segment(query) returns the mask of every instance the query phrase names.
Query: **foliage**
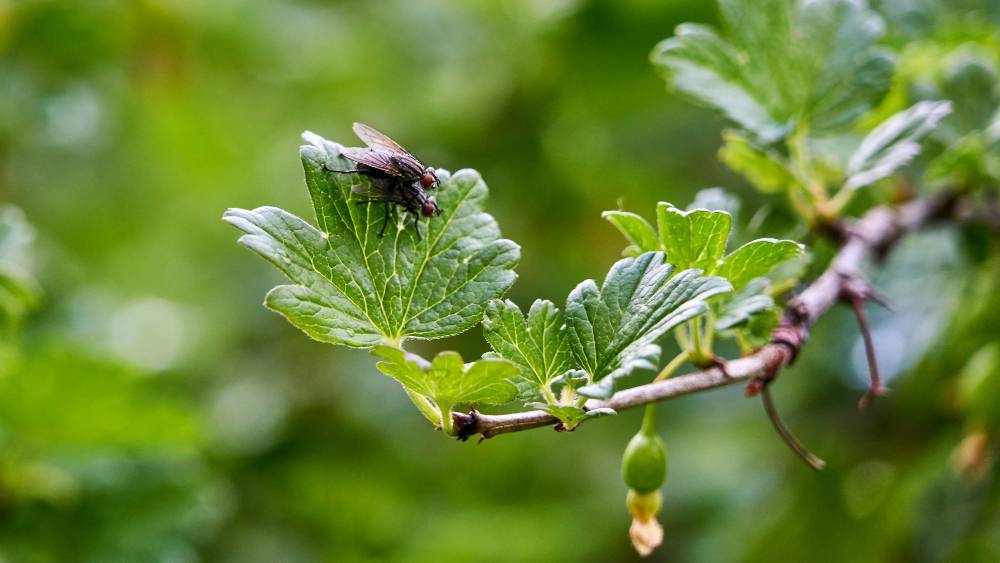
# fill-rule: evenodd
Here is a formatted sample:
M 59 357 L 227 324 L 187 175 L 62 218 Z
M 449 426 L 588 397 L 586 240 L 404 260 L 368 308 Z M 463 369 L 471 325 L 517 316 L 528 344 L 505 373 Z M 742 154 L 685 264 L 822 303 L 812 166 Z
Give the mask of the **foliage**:
M 528 397 L 534 397 L 538 392 L 550 393 L 553 380 L 566 374 L 573 365 L 561 311 L 551 301 L 537 299 L 532 305 L 526 318 L 517 305 L 509 300 L 493 300 L 487 306 L 483 320 L 484 337 L 500 357 L 510 360 L 520 369 L 519 376 L 524 385 Z
M 817 133 L 827 133 L 848 126 L 876 105 L 888 91 L 893 67 L 893 58 L 875 43 L 885 29 L 881 18 L 861 2 L 853 0 L 827 0 L 790 3 L 784 0 L 768 0 L 762 3 L 739 0 L 721 0 L 720 6 L 727 33 L 725 38 L 706 26 L 686 23 L 678 27 L 675 36 L 660 43 L 652 53 L 653 63 L 665 73 L 669 83 L 679 91 L 722 112 L 761 142 L 769 144 L 787 137 L 798 127 L 807 126 Z
M 658 44 L 651 57 L 671 87 L 724 114 L 739 129 L 725 132 L 719 158 L 763 193 L 786 193 L 797 213 L 813 223 L 822 225 L 836 219 L 853 197 L 853 191 L 880 181 L 911 161 L 921 151 L 920 143 L 952 109 L 949 101 L 922 102 L 885 119 L 862 140 L 841 138 L 881 103 L 889 92 L 895 58 L 875 43 L 884 33 L 885 23 L 863 0 L 810 0 L 792 3 L 781 0 L 770 0 L 764 6 L 740 0 L 722 0 L 720 4 L 729 35 L 725 38 L 702 25 L 682 24 L 674 36 Z
M 379 342 L 401 343 L 405 338 L 438 338 L 458 334 L 480 321 L 484 303 L 506 291 L 515 279 L 513 268 L 519 259 L 519 249 L 513 242 L 500 238 L 495 220 L 481 210 L 488 189 L 475 171 L 441 172 L 440 218 L 429 223 L 422 238 L 400 222 L 388 238 L 379 236 L 380 222 L 390 218 L 377 216 L 382 206 L 370 202 L 363 205 L 351 199 L 351 176 L 329 172 L 353 167 L 339 153 L 339 146 L 307 133 L 309 144 L 302 148 L 301 155 L 320 230 L 279 209 L 264 207 L 252 211 L 232 209 L 223 218 L 247 233 L 240 241 L 284 272 L 296 285 L 278 286 L 269 292 L 265 303 L 316 340 L 355 347 L 369 347 Z
M 889 176 L 897 169 L 909 163 L 920 151 L 919 141 L 934 129 L 940 120 L 951 112 L 951 104 L 947 102 L 920 102 L 908 109 L 894 115 L 883 122 L 865 138 L 847 163 L 847 179 L 843 188 L 849 190 L 864 187 Z
M 715 301 L 704 329 L 693 320 L 679 334 L 682 344 L 682 355 L 697 365 L 706 365 L 716 358 L 711 346 L 715 331 L 740 327 L 744 330 L 754 318 L 772 310 L 776 303 L 768 292 L 769 284 L 765 277 L 780 264 L 803 255 L 803 246 L 793 241 L 764 238 L 751 241 L 725 255 L 727 242 L 730 238 L 733 218 L 728 211 L 704 209 L 681 210 L 666 202 L 660 202 L 656 209 L 657 224 L 656 229 L 638 214 L 622 211 L 607 211 L 602 215 L 622 233 L 630 244 L 623 253 L 630 254 L 663 250 L 668 261 L 681 267 L 695 267 L 709 275 L 715 274 L 729 281 L 733 290 Z M 738 330 L 735 334 L 744 341 L 749 341 L 749 335 Z
M 512 363 L 496 359 L 482 359 L 465 365 L 460 355 L 454 352 L 443 352 L 437 355 L 429 365 L 419 357 L 408 356 L 402 349 L 383 345 L 373 348 L 373 354 L 383 359 L 377 366 L 382 372 L 399 381 L 408 391 L 430 400 L 439 412 L 439 419 L 433 420 L 451 435 L 451 409 L 458 405 L 504 404 L 516 396 L 516 388 L 508 380 L 518 372 Z

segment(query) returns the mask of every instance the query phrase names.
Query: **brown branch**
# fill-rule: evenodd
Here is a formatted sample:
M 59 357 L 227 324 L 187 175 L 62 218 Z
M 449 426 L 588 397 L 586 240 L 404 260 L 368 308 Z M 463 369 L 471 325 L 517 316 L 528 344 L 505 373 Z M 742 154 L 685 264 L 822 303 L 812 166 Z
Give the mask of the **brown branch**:
M 787 304 L 780 324 L 772 334 L 772 343 L 745 357 L 725 362 L 726 374 L 717 366 L 701 371 L 620 391 L 607 401 L 591 400 L 585 404 L 588 409 L 608 407 L 621 410 L 748 380 L 747 395 L 754 395 L 778 375 L 783 368 L 792 362 L 808 338 L 812 327 L 823 314 L 844 297 L 846 288 L 853 284 L 865 284 L 861 269 L 871 261 L 881 259 L 901 236 L 951 213 L 954 201 L 949 195 L 915 200 L 897 207 L 876 207 L 857 220 L 840 224 L 837 229 L 841 236 L 840 248 L 825 272 Z M 487 415 L 473 411 L 469 413 L 453 413 L 453 419 L 459 439 L 464 439 L 477 434 L 486 439 L 501 434 L 558 424 L 556 418 L 542 411 L 532 411 L 501 415 Z

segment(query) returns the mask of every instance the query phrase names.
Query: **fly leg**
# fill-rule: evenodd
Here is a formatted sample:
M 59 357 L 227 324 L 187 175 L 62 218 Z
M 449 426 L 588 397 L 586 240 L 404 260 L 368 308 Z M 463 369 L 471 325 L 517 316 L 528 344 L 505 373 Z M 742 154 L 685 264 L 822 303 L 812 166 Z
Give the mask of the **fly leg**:
M 386 201 L 384 204 L 384 219 L 382 228 L 379 234 L 380 239 L 383 237 L 388 224 L 391 211 L 390 203 Z
M 328 167 L 330 166 L 325 164 L 324 163 L 323 167 L 326 171 L 334 173 L 345 174 L 362 173 L 361 171 L 356 169 L 354 170 L 339 170 Z
M 412 224 L 418 238 L 418 241 L 422 241 L 422 236 L 420 232 L 419 225 L 419 217 L 417 214 L 413 214 L 413 222 Z

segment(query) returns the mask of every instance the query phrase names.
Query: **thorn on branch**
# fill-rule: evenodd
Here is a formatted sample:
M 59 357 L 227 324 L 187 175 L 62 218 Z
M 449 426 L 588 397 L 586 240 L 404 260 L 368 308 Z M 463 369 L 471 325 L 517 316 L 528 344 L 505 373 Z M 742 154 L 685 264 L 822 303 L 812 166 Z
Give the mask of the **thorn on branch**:
M 478 413 L 475 409 L 471 409 L 468 414 L 457 412 L 451 413 L 453 422 L 453 427 L 458 441 L 466 441 L 472 436 L 478 433 Z M 486 439 L 485 434 L 480 440 Z
M 747 385 L 744 390 L 745 397 L 753 397 L 759 394 L 770 380 L 764 377 L 759 376 L 752 379 Z
M 857 277 L 849 277 L 843 287 L 842 298 L 852 306 L 859 326 L 865 348 L 866 357 L 869 369 L 871 383 L 869 389 L 861 398 L 858 405 L 860 409 L 866 408 L 875 397 L 884 396 L 888 393 L 888 389 L 882 386 L 874 344 L 864 306 L 866 301 L 873 300 L 881 304 L 885 303 L 882 297 L 876 297 L 876 292 L 868 283 Z
M 795 454 L 813 469 L 818 471 L 823 469 L 827 463 L 807 450 L 803 445 L 786 426 L 778 413 L 771 397 L 768 385 L 766 383 L 762 385 L 760 392 L 762 398 L 762 402 L 769 419 L 777 432 L 782 439 Z
M 894 304 L 886 294 L 874 287 L 869 285 L 868 288 L 868 299 L 873 302 L 881 306 L 889 312 L 895 312 L 896 308 Z

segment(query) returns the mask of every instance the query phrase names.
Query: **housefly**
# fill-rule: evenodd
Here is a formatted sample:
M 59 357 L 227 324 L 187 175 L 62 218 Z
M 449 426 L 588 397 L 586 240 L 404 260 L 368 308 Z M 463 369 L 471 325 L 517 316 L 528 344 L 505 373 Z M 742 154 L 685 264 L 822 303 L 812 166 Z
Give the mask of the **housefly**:
M 390 216 L 399 206 L 413 216 L 413 225 L 418 237 L 421 236 L 417 222 L 420 215 L 428 217 L 440 214 L 436 201 L 427 191 L 439 186 L 439 181 L 433 168 L 424 166 L 416 157 L 386 135 L 363 123 L 354 123 L 352 129 L 361 140 L 365 142 L 367 148 L 343 148 L 341 154 L 356 164 L 355 170 L 333 171 L 339 173 L 358 173 L 370 179 L 369 185 L 355 186 L 352 191 L 366 198 L 358 203 L 384 203 L 385 217 L 379 236 L 383 236 Z

